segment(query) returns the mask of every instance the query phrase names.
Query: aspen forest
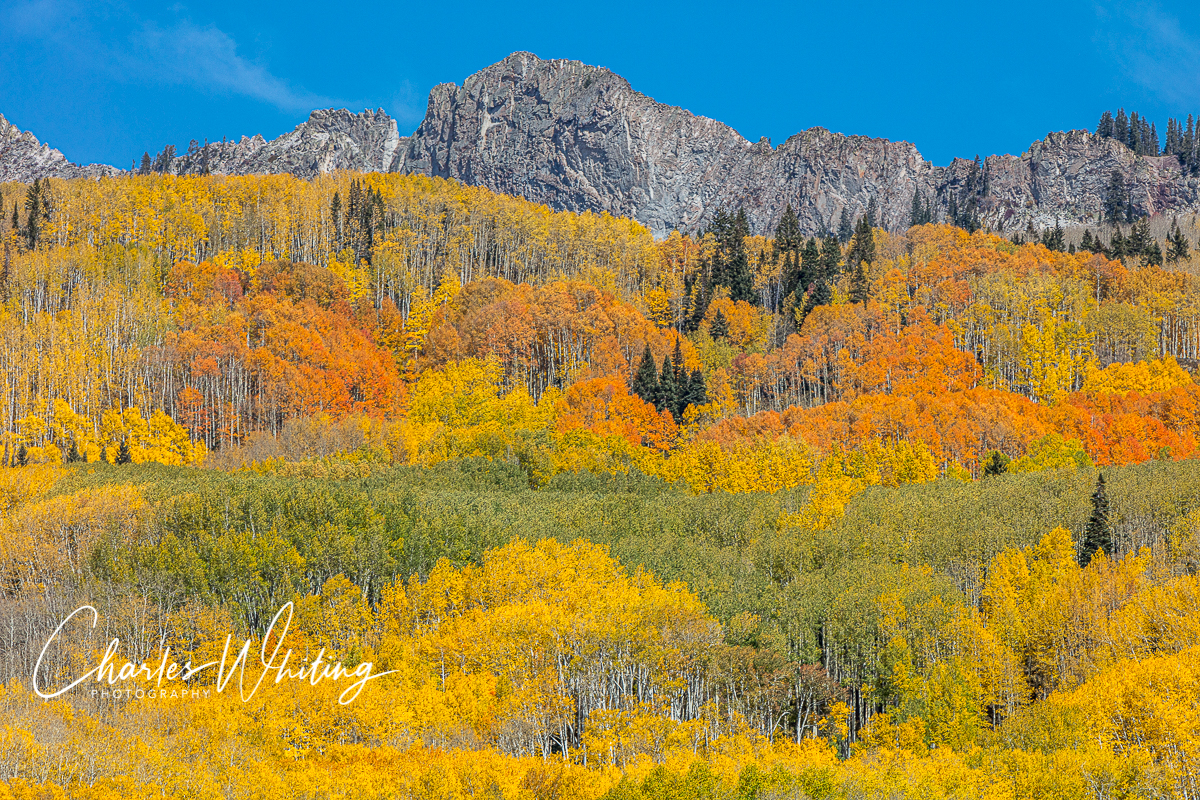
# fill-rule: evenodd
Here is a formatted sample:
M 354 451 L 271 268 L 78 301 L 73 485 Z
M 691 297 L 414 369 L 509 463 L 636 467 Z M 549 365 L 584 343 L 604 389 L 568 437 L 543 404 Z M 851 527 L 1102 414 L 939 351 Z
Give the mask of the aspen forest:
M 1083 236 L 1086 247 L 929 223 L 888 232 L 867 214 L 822 237 L 803 236 L 790 206 L 770 236 L 752 235 L 740 209 L 723 209 L 704 234 L 654 237 L 640 223 L 603 214 L 564 212 L 436 177 L 336 172 L 314 178 L 142 175 L 0 185 L 0 798 L 473 798 L 602 800 L 1200 798 L 1200 272 L 1179 222 L 1132 223 L 1138 247 Z M 388 672 L 344 704 L 334 683 L 267 685 L 247 701 L 199 676 L 203 699 L 115 698 L 80 689 L 43 701 L 30 678 L 63 687 L 98 662 L 114 637 L 123 661 L 219 661 L 228 639 L 265 641 L 277 610 L 294 603 L 288 642 L 295 654 Z M 42 648 L 66 616 L 84 604 L 97 609 L 98 626 L 78 622 L 53 652 Z

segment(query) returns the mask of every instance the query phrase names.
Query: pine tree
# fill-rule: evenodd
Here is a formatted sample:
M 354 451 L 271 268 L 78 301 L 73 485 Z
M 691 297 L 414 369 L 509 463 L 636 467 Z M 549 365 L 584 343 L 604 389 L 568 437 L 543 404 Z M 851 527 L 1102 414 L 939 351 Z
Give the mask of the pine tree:
M 1098 478 L 1095 489 L 1091 497 L 1092 511 L 1086 526 L 1078 563 L 1082 568 L 1088 565 L 1098 550 L 1103 550 L 1106 555 L 1111 555 L 1113 546 L 1110 522 L 1110 509 L 1104 477 L 1102 473 Z
M 686 399 L 684 406 L 691 405 L 698 407 L 704 405 L 708 402 L 706 384 L 702 373 L 698 368 L 692 371 L 688 384 Z
M 665 356 L 663 361 L 658 383 L 657 401 L 655 404 L 659 411 L 665 410 L 673 410 L 678 394 L 678 389 L 675 379 L 675 369 L 670 356 Z
M 842 210 L 841 216 L 837 232 L 837 240 L 843 245 L 849 242 L 854 232 L 854 225 L 849 210 L 848 206 L 844 206 Z
M 1132 225 L 1126 246 L 1126 251 L 1129 256 L 1134 257 L 1144 256 L 1150 252 L 1151 246 L 1154 242 L 1150 230 L 1148 218 L 1141 218 Z
M 869 199 L 865 217 L 867 225 L 871 228 L 878 227 L 877 212 L 877 205 L 873 194 Z
M 859 261 L 852 275 L 852 280 L 849 298 L 851 303 L 861 303 L 865 305 L 869 298 L 869 280 L 867 275 L 864 261 Z
M 841 272 L 842 252 L 837 238 L 828 235 L 822 244 L 821 257 L 821 263 L 817 282 L 826 282 L 835 281 Z
M 1079 249 L 1082 251 L 1093 252 L 1093 253 L 1097 252 L 1097 246 L 1090 229 L 1085 229 L 1084 233 L 1082 237 Z
M 635 374 L 631 388 L 633 392 L 643 400 L 649 403 L 656 404 L 658 393 L 658 382 L 656 366 L 649 344 L 647 343 L 641 360 Z
M 1127 201 L 1128 191 L 1123 173 L 1114 169 L 1111 174 L 1104 202 L 1105 218 L 1111 225 L 1115 225 L 1125 220 L 1127 213 Z
M 25 203 L 27 215 L 26 226 L 26 239 L 29 250 L 36 249 L 40 238 L 41 224 L 41 197 L 42 185 L 40 180 L 36 179 L 27 190 Z
M 672 368 L 675 387 L 675 393 L 670 407 L 675 418 L 682 419 L 682 415 L 688 401 L 689 376 L 684 366 L 681 348 L 681 337 L 677 336 L 672 357 Z
M 709 296 L 715 286 L 727 286 L 731 299 L 752 302 L 757 299 L 745 249 L 745 238 L 749 236 L 749 225 L 744 209 L 740 209 L 735 216 L 718 210 L 710 229 L 718 243 L 710 269 L 709 284 Z
M 1111 112 L 1107 111 L 1103 112 L 1096 130 L 1097 135 L 1106 138 L 1112 138 L 1114 122 Z
M 83 458 L 78 448 L 77 442 L 73 439 L 72 439 L 70 448 L 66 457 L 66 463 L 78 463 L 83 461 Z
M 119 465 L 126 465 L 132 463 L 131 453 L 128 444 L 126 440 L 122 440 L 117 453 L 114 464 Z
M 1112 233 L 1106 255 L 1111 258 L 1119 260 L 1124 263 L 1128 255 L 1127 246 L 1127 240 L 1119 228 L 1115 228 Z
M 821 272 L 822 266 L 822 257 L 816 238 L 810 238 L 805 245 L 801 254 L 800 275 L 800 281 L 796 294 L 801 295 L 805 293 L 810 285 L 817 279 Z
M 1178 226 L 1177 220 L 1175 221 L 1172 232 L 1168 236 L 1168 250 L 1166 255 L 1167 261 L 1173 264 L 1183 260 L 1187 260 L 1190 256 L 1190 246 L 1188 241 Z
M 1142 256 L 1142 266 L 1162 266 L 1163 262 L 1163 254 L 1160 244 L 1155 240 L 1151 240 L 1149 245 L 1143 249 Z
M 1129 121 L 1123 108 L 1120 108 L 1114 120 L 1113 134 L 1113 138 L 1127 145 L 1128 143 L 1129 125 Z
M 998 450 L 990 451 L 984 463 L 984 476 L 994 476 L 1007 473 L 1011 458 Z
M 17 449 L 16 462 L 18 466 L 28 466 L 28 451 L 26 446 L 23 444 Z
M 846 264 L 848 268 L 856 267 L 863 262 L 872 263 L 875 259 L 875 244 L 872 229 L 865 216 L 856 223 L 852 244 L 846 256 Z
M 11 219 L 11 230 L 15 232 L 19 230 L 19 222 L 18 203 L 14 201 Z
M 142 175 L 149 175 L 153 168 L 153 163 L 148 153 L 149 152 L 144 152 L 140 165 L 139 172 Z
M 1044 232 L 1042 239 L 1042 243 L 1049 249 L 1056 252 L 1061 252 L 1065 250 L 1065 234 L 1060 224 L 1057 220 L 1055 227 Z
M 774 241 L 777 251 L 783 253 L 793 253 L 799 251 L 803 241 L 798 219 L 790 204 L 787 204 L 775 231 Z
M 921 195 L 919 190 L 914 191 L 910 213 L 910 227 L 914 227 L 923 223 L 923 207 Z
M 723 340 L 727 338 L 729 334 L 728 322 L 722 312 L 718 309 L 710 324 L 710 335 L 713 340 Z

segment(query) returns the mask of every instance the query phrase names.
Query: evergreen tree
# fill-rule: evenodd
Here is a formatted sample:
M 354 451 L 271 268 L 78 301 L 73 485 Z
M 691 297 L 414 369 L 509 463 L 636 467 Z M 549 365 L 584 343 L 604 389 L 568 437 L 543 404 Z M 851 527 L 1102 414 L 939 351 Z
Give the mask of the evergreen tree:
M 656 365 L 648 343 L 647 343 L 641 360 L 635 374 L 631 388 L 634 393 L 646 402 L 657 405 L 658 383 Z
M 774 238 L 775 246 L 778 252 L 787 253 L 798 252 L 803 242 L 798 219 L 790 204 L 787 204 L 775 231 Z
M 735 216 L 718 211 L 709 230 L 716 238 L 717 246 L 711 267 L 709 294 L 715 286 L 727 286 L 732 300 L 752 302 L 756 299 L 744 241 L 749 235 L 749 225 L 744 209 L 740 209 Z
M 28 451 L 26 446 L 23 444 L 17 449 L 16 462 L 18 466 L 28 466 Z
M 698 368 L 692 371 L 689 379 L 684 409 L 688 404 L 698 407 L 704 405 L 708 402 L 706 384 L 702 373 Z
M 1123 173 L 1114 169 L 1111 174 L 1104 203 L 1105 218 L 1111 225 L 1115 225 L 1125 220 L 1127 215 L 1128 191 Z
M 1166 256 L 1168 262 L 1174 264 L 1182 260 L 1187 260 L 1190 256 L 1190 248 L 1189 243 L 1178 226 L 1177 220 L 1173 225 L 1173 229 L 1167 238 L 1168 248 Z
M 1126 251 L 1129 256 L 1136 257 L 1144 256 L 1149 252 L 1154 241 L 1151 234 L 1148 219 L 1142 218 L 1132 225 L 1126 246 Z
M 817 281 L 834 282 L 841 273 L 842 253 L 837 237 L 829 236 L 823 240 L 821 255 L 821 263 Z
M 71 444 L 71 445 L 66 457 L 66 463 L 78 463 L 84 460 L 78 448 L 77 443 L 73 438 Z
M 871 228 L 878 227 L 877 212 L 877 205 L 873 194 L 869 199 L 865 217 L 867 225 Z
M 14 201 L 11 219 L 11 230 L 15 232 L 19 230 L 19 222 L 18 203 Z
M 1091 229 L 1085 229 L 1079 249 L 1082 251 L 1092 252 L 1093 253 L 1097 252 L 1097 245 L 1090 230 Z
M 1104 111 L 1096 130 L 1097 135 L 1106 138 L 1111 138 L 1113 134 L 1114 119 L 1110 111 Z
M 148 152 L 144 152 L 141 161 L 139 170 L 138 170 L 141 175 L 149 175 L 153 168 L 153 164 Z
M 850 214 L 848 206 L 844 206 L 842 210 L 841 216 L 837 232 L 837 240 L 843 245 L 849 242 L 854 233 L 854 224 Z
M 1157 241 L 1151 240 L 1150 244 L 1142 250 L 1142 266 L 1162 266 L 1163 262 L 1163 253 L 1161 247 Z
M 126 440 L 123 440 L 120 445 L 114 463 L 117 465 L 126 465 L 132 463 L 131 454 Z
M 1111 258 L 1119 260 L 1124 263 L 1128 255 L 1126 244 L 1127 240 L 1119 228 L 1115 228 L 1112 233 L 1106 255 Z
M 1113 138 L 1127 145 L 1129 136 L 1129 121 L 1123 108 L 1120 108 L 1114 120 L 1113 134 Z
M 674 417 L 678 420 L 682 419 L 683 412 L 687 407 L 689 392 L 689 376 L 684 366 L 681 348 L 681 337 L 677 336 L 672 361 L 673 376 L 675 384 L 675 393 L 670 406 Z
M 984 463 L 984 476 L 995 476 L 1007 473 L 1011 458 L 997 450 L 990 451 Z
M 1065 251 L 1065 234 L 1060 224 L 1057 220 L 1055 227 L 1043 232 L 1042 243 L 1049 249 L 1053 251 L 1060 252 Z
M 729 334 L 728 322 L 722 312 L 718 309 L 710 324 L 710 337 L 717 341 L 726 339 Z
M 339 192 L 335 191 L 331 201 L 330 212 L 330 216 L 335 238 L 335 249 L 340 250 L 342 247 L 343 221 L 342 214 L 342 205 Z
M 1086 526 L 1078 563 L 1082 567 L 1087 566 L 1098 550 L 1103 550 L 1106 555 L 1111 555 L 1113 546 L 1110 522 L 1110 509 L 1104 477 L 1102 473 L 1098 478 L 1094 491 L 1091 497 L 1092 511 Z
M 41 228 L 40 221 L 42 204 L 41 202 L 42 182 L 36 178 L 27 191 L 25 203 L 27 215 L 26 226 L 26 238 L 28 248 L 32 250 L 37 247 L 40 237 Z
M 861 303 L 865 305 L 869 298 L 869 282 L 864 261 L 859 261 L 852 275 L 852 280 L 849 298 L 851 303 Z
M 675 369 L 670 356 L 665 356 L 663 361 L 658 384 L 657 402 L 655 404 L 659 411 L 670 410 L 674 413 L 674 408 L 678 395 L 678 388 L 675 378 Z
M 924 212 L 920 190 L 914 191 L 910 213 L 910 227 L 914 227 L 918 225 L 924 224 L 923 218 Z
M 800 281 L 797 291 L 798 296 L 804 294 L 808 288 L 820 275 L 822 268 L 822 258 L 820 249 L 815 238 L 810 238 L 805 245 L 801 254 Z
M 856 267 L 863 262 L 874 263 L 876 249 L 872 229 L 865 216 L 856 223 L 852 244 L 846 256 L 846 264 L 848 268 Z

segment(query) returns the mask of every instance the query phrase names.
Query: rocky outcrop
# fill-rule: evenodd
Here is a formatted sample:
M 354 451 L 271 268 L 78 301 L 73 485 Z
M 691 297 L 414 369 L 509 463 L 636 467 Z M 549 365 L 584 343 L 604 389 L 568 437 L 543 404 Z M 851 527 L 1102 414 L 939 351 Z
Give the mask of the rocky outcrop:
M 399 135 L 396 122 L 381 109 L 357 114 L 344 110 L 329 109 L 312 111 L 309 118 L 291 132 L 267 142 L 262 136 L 244 137 L 238 142 L 192 143 L 187 152 L 173 160 L 171 171 L 177 174 L 291 174 L 308 179 L 320 174 L 340 170 L 367 172 L 397 172 L 401 154 L 409 139 Z
M 703 230 L 719 209 L 745 208 L 754 233 L 770 233 L 788 204 L 796 211 L 805 234 L 818 234 L 836 228 L 845 208 L 855 218 L 874 200 L 881 225 L 900 230 L 909 224 L 914 192 L 930 200 L 936 220 L 946 219 L 952 208 L 973 208 L 983 223 L 999 230 L 1098 224 L 1113 170 L 1130 181 L 1132 200 L 1138 211 L 1182 213 L 1200 211 L 1198 178 L 1186 175 L 1175 157 L 1141 158 L 1118 142 L 1083 131 L 1050 134 L 1019 156 L 992 156 L 980 163 L 959 159 L 942 168 L 924 160 L 914 145 L 811 128 L 774 147 L 765 139 L 752 144 L 725 124 L 653 100 L 607 69 L 567 60 L 544 60 L 519 52 L 467 78 L 462 85 L 442 84 L 432 90 L 424 120 L 411 136 L 400 136 L 395 120 L 379 111 L 316 110 L 291 132 L 268 142 L 260 136 L 193 146 L 171 162 L 171 172 L 229 174 L 288 173 L 305 178 L 336 170 L 416 173 L 451 178 L 566 210 L 605 212 L 640 220 L 657 236 Z M 112 167 L 80 167 L 0 119 L 0 180 L 29 180 L 47 175 L 67 177 L 116 173 Z
M 0 182 L 13 181 L 27 183 L 46 177 L 71 178 L 84 177 L 97 177 L 117 174 L 121 171 L 113 167 L 102 165 L 82 166 L 68 162 L 62 153 L 39 141 L 32 133 L 19 130 L 0 114 Z
M 793 137 L 776 151 L 765 140 L 752 144 L 727 125 L 656 101 L 633 90 L 627 81 L 608 70 L 572 61 L 543 61 L 528 53 L 516 53 L 468 78 L 461 86 L 442 84 L 432 90 L 425 119 L 410 140 L 402 170 L 452 178 L 563 209 L 603 211 L 640 220 L 659 237 L 674 229 L 692 232 L 705 226 L 719 208 L 746 207 L 754 231 L 771 230 L 788 202 L 796 209 L 807 232 L 817 232 L 837 223 L 844 205 L 860 212 L 874 195 L 885 222 L 896 227 L 907 222 L 914 186 L 928 183 L 933 170 L 912 145 L 862 137 L 847 137 L 817 128 Z

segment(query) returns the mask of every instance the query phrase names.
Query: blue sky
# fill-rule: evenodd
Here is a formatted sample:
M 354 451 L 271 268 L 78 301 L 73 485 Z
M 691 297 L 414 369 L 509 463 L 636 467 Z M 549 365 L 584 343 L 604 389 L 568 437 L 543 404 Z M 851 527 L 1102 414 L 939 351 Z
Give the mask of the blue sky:
M 455 82 L 519 49 L 545 58 L 571 58 L 608 67 L 657 100 L 726 122 L 752 141 L 767 135 L 775 145 L 808 126 L 910 141 L 932 162 L 1022 150 L 1050 130 L 1094 126 L 1102 110 L 1122 105 L 1150 116 L 1165 134 L 1166 116 L 1200 112 L 1200 18 L 1193 3 L 1001 2 L 986 5 L 956 2 L 688 3 L 529 3 L 209 2 L 150 3 L 125 0 L 0 0 L 0 113 L 77 161 L 127 165 L 145 150 L 258 132 L 272 138 L 296 126 L 315 107 L 383 108 L 398 119 L 402 133 L 411 132 L 423 117 L 428 90 L 439 82 Z

